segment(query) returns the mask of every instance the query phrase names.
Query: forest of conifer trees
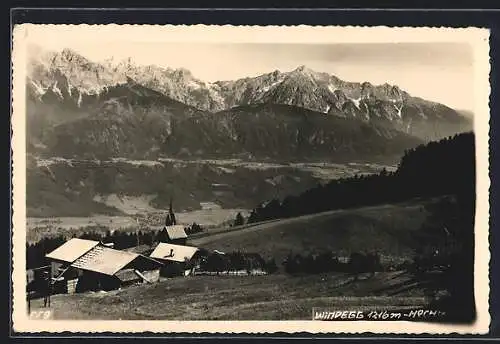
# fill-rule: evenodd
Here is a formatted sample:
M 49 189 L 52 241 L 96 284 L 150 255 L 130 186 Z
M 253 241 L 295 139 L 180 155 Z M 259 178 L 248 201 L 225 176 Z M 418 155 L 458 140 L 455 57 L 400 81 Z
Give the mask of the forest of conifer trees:
M 264 205 L 259 205 L 251 212 L 248 222 L 252 223 L 274 219 L 292 217 L 332 210 L 406 201 L 410 199 L 432 197 L 447 195 L 466 195 L 473 198 L 475 194 L 475 149 L 473 133 L 464 133 L 436 142 L 432 142 L 407 151 L 402 158 L 397 170 L 393 172 L 388 172 L 384 169 L 379 174 L 356 176 L 350 178 L 334 180 L 325 185 L 320 185 L 297 196 L 287 197 L 281 202 L 275 198 Z

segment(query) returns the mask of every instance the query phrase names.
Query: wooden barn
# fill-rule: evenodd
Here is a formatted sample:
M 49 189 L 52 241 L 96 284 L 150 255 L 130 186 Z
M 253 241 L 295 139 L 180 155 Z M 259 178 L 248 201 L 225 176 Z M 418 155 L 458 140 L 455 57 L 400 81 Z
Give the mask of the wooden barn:
M 73 238 L 63 244 L 45 256 L 50 262 L 51 268 L 51 274 L 53 278 L 59 275 L 72 263 L 80 257 L 84 255 L 94 248 L 100 244 L 98 241 L 74 238 Z
M 163 230 L 164 231 L 162 239 L 162 243 L 163 242 L 179 245 L 185 245 L 187 241 L 187 235 L 185 231 L 185 229 L 183 225 L 173 225 L 169 226 L 165 226 Z
M 136 253 L 117 250 L 106 246 L 99 242 L 79 239 L 72 239 L 45 256 L 52 261 L 53 278 L 62 279 L 65 285 L 65 290 L 57 290 L 61 292 L 66 292 L 70 293 L 77 292 L 117 289 L 124 286 L 145 282 L 150 283 L 158 281 L 160 268 L 164 264 L 149 257 Z
M 183 276 L 181 275 L 187 276 L 192 274 L 198 263 L 197 259 L 201 251 L 198 248 L 189 246 L 166 243 L 159 243 L 155 248 L 150 255 L 151 258 L 160 261 L 165 265 L 160 270 L 161 275 L 166 277 Z
M 77 278 L 76 273 L 69 268 L 72 263 L 100 244 L 98 241 L 74 238 L 73 238 L 63 244 L 45 256 L 50 262 L 50 274 L 53 281 L 58 277 L 58 281 L 55 281 L 52 287 L 52 293 L 64 293 L 73 291 L 75 282 L 73 280 Z M 61 279 L 63 273 L 66 275 Z

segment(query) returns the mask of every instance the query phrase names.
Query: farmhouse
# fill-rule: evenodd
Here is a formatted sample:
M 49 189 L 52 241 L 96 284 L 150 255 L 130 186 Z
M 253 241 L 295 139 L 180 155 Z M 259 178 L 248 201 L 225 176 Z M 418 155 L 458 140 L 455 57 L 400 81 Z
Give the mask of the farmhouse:
M 58 276 L 72 263 L 77 259 L 85 254 L 98 245 L 100 245 L 98 241 L 74 238 L 73 238 L 46 255 L 45 257 L 51 262 L 51 276 L 54 277 Z
M 181 275 L 191 275 L 197 264 L 197 259 L 199 256 L 200 250 L 195 247 L 165 243 L 160 242 L 149 256 L 156 260 L 160 261 L 165 264 L 161 269 L 162 276 L 171 277 Z
M 58 291 L 71 293 L 92 290 L 110 290 L 137 283 L 147 282 L 151 283 L 159 280 L 159 273 L 162 263 L 146 256 L 136 253 L 116 250 L 96 241 L 77 239 L 72 239 L 45 256 L 52 262 L 52 277 L 63 281 L 65 289 Z
M 173 225 L 169 226 L 165 226 L 163 230 L 163 234 L 162 241 L 165 242 L 173 244 L 181 245 L 185 245 L 187 240 L 187 235 L 185 231 L 185 229 L 183 225 Z

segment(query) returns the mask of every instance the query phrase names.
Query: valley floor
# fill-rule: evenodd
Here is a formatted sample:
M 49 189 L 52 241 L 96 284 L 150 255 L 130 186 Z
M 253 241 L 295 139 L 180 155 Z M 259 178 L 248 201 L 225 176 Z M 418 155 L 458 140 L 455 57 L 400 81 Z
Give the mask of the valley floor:
M 53 237 L 59 235 L 66 235 L 71 237 L 72 233 L 76 235 L 86 230 L 103 232 L 107 230 L 135 231 L 137 227 L 137 223 L 135 214 L 119 216 L 96 215 L 85 217 L 55 217 L 45 218 L 27 217 L 27 242 L 34 243 L 45 237 Z M 233 221 L 238 212 L 247 217 L 250 210 L 244 209 L 205 209 L 188 212 L 181 212 L 175 213 L 179 222 L 188 225 L 194 223 L 204 226 L 206 232 L 210 232 L 228 221 Z M 145 214 L 145 217 L 155 217 L 163 219 L 165 213 L 157 211 Z M 159 230 L 164 226 L 161 224 L 152 225 L 139 223 L 152 230 Z
M 338 273 L 302 276 L 293 276 L 282 274 L 238 277 L 228 276 L 204 276 L 182 277 L 164 280 L 155 284 L 134 286 L 114 291 L 52 296 L 51 308 L 53 319 L 132 320 L 299 320 L 311 320 L 313 307 L 328 307 L 335 310 L 367 310 L 414 309 L 426 306 L 430 303 L 410 274 L 402 272 L 384 272 L 373 275 L 360 275 L 357 281 L 350 275 Z M 32 300 L 31 307 L 32 311 L 46 310 L 43 306 L 43 300 Z

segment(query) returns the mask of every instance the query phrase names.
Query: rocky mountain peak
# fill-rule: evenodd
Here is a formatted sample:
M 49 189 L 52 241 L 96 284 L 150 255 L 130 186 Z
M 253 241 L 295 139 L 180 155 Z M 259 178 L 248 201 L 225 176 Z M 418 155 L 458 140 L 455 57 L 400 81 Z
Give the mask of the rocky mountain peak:
M 191 72 L 187 69 L 183 68 L 181 68 L 173 70 L 172 74 L 177 80 L 182 81 L 187 81 L 193 79 L 193 76 Z
M 81 68 L 86 70 L 97 69 L 102 69 L 100 65 L 93 63 L 89 60 L 75 51 L 74 50 L 65 48 L 60 53 L 54 53 L 51 62 L 51 68 L 56 69 L 65 70 L 73 70 Z
M 316 76 L 318 73 L 313 70 L 305 65 L 300 65 L 288 74 L 311 76 Z
M 376 85 L 366 81 L 361 83 L 344 81 L 332 74 L 315 71 L 305 65 L 300 65 L 291 71 L 283 72 L 277 69 L 269 73 L 230 81 L 220 81 L 208 83 L 198 79 L 188 70 L 184 68 L 175 69 L 156 65 L 138 65 L 130 58 L 117 62 L 113 59 L 108 59 L 101 63 L 92 62 L 71 49 L 64 49 L 60 52 L 51 54 L 29 53 L 35 63 L 30 68 L 28 83 L 29 93 L 42 98 L 45 92 L 51 92 L 58 97 L 52 99 L 70 100 L 79 107 L 82 101 L 82 95 L 98 95 L 109 87 L 124 84 L 137 84 L 189 106 L 213 113 L 239 106 L 257 104 L 280 104 L 291 105 L 323 113 L 332 116 L 362 119 L 367 122 L 382 120 L 399 125 L 407 132 L 419 121 L 424 121 L 428 118 L 441 119 L 433 113 L 437 111 L 436 104 L 412 97 L 397 86 L 387 83 Z M 451 109 L 443 106 L 438 109 L 449 118 L 455 118 L 459 115 Z
M 88 60 L 83 57 L 83 56 L 79 54 L 74 50 L 68 48 L 64 48 L 60 53 L 60 56 L 65 59 L 69 61 L 76 60 Z
M 312 69 L 309 68 L 305 65 L 299 65 L 294 71 L 301 73 L 312 72 L 313 72 Z

